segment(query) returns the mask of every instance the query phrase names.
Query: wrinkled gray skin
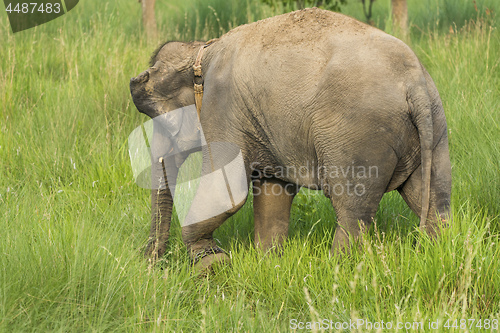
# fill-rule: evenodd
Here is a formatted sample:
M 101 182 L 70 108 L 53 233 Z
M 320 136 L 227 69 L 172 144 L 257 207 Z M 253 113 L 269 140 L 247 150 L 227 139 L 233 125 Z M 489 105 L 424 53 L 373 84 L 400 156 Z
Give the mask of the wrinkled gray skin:
M 205 89 L 201 114 L 201 122 L 207 142 L 230 142 L 239 146 L 243 153 L 247 180 L 262 194 L 254 197 L 255 245 L 265 250 L 280 244 L 287 237 L 290 209 L 294 195 L 301 186 L 320 188 L 331 201 L 339 219 L 331 253 L 348 249 L 350 235 L 355 239 L 370 226 L 383 194 L 397 189 L 411 209 L 421 217 L 421 228 L 433 236 L 437 234 L 440 224 L 446 225 L 449 218 L 451 179 L 446 120 L 439 94 L 431 78 L 410 48 L 399 40 L 377 29 L 340 14 L 317 9 L 306 9 L 235 28 L 205 49 L 202 62 Z M 130 86 L 134 102 L 139 110 L 151 117 L 194 103 L 192 66 L 202 42 L 170 42 L 161 47 L 152 60 L 152 67 L 131 80 Z M 172 209 L 172 199 L 168 189 L 152 191 L 152 224 L 147 256 L 158 257 L 163 254 L 168 236 Z M 243 205 L 243 200 L 232 210 L 199 223 L 183 227 L 182 236 L 192 257 L 197 251 L 215 246 L 212 232 Z M 339 177 L 328 172 L 312 173 L 313 166 L 331 170 L 353 166 L 360 168 L 377 166 L 378 176 L 364 177 L 350 172 Z M 309 172 L 294 176 L 276 172 L 287 167 L 309 166 Z M 206 267 L 226 257 L 223 253 L 204 257 L 199 265 Z M 364 185 L 363 195 L 346 194 L 347 183 Z M 288 185 L 288 192 L 280 195 L 264 194 L 266 189 Z M 344 193 L 332 190 L 339 183 L 344 185 Z M 265 173 L 266 177 L 251 177 Z M 208 192 L 205 200 L 212 200 Z

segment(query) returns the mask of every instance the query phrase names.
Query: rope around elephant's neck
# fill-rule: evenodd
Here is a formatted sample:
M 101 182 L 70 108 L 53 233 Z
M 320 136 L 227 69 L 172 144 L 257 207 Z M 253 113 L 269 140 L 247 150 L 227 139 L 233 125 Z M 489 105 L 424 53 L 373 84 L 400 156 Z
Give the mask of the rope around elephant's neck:
M 202 58 L 205 48 L 211 45 L 211 44 L 218 39 L 212 39 L 207 42 L 202 46 L 200 47 L 194 66 L 193 64 L 194 76 L 194 82 L 195 102 L 199 120 L 201 125 L 201 120 L 200 113 L 202 105 L 203 91 L 203 79 L 201 65 Z M 227 180 L 228 179 L 224 168 L 221 168 L 223 176 L 225 180 L 227 189 L 231 202 L 233 208 L 236 207 L 231 190 L 231 189 Z M 205 256 L 212 254 L 221 253 L 219 252 L 214 252 L 210 253 L 205 249 L 199 254 L 195 254 L 194 261 L 199 260 Z M 211 166 L 213 173 L 215 170 L 215 168 L 212 154 L 210 144 L 207 144 L 207 148 Z
M 193 81 L 194 85 L 195 101 L 196 108 L 198 115 L 198 119 L 201 120 L 200 115 L 202 105 L 203 93 L 203 78 L 202 74 L 201 63 L 203 55 L 205 48 L 212 44 L 216 39 L 212 39 L 207 42 L 199 49 L 197 57 L 193 66 L 194 73 L 194 77 Z

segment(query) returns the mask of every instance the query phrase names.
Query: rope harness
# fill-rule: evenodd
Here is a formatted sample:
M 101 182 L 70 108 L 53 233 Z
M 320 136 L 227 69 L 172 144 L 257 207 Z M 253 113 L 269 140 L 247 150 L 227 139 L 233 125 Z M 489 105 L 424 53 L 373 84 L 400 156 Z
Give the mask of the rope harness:
M 201 62 L 205 48 L 212 44 L 217 39 L 212 39 L 207 42 L 202 46 L 200 47 L 194 66 L 193 64 L 194 76 L 193 82 L 194 84 L 195 102 L 196 108 L 198 115 L 199 120 L 201 120 L 200 115 L 202 105 L 203 93 L 203 86 L 204 80 L 202 74 Z

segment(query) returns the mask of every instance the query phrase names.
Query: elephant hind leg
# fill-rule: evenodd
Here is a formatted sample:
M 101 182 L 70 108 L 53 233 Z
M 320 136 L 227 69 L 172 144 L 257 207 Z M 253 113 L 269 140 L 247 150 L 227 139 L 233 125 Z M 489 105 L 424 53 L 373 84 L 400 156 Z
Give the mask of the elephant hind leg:
M 288 183 L 275 178 L 266 179 L 258 179 L 253 181 L 253 193 L 254 199 L 253 203 L 254 209 L 254 221 L 255 229 L 254 234 L 256 247 L 264 252 L 269 250 L 276 246 L 281 246 L 288 234 L 290 211 L 293 199 L 297 192 L 297 185 Z
M 329 179 L 327 195 L 331 200 L 337 216 L 337 226 L 332 247 L 331 254 L 348 254 L 350 251 L 351 242 L 350 238 L 355 241 L 365 233 L 370 227 L 375 217 L 380 202 L 391 179 L 397 160 L 395 156 L 384 156 L 386 160 L 374 160 L 371 165 L 377 166 L 377 171 L 372 174 L 359 175 L 359 178 L 348 174 L 346 178 L 341 177 Z M 369 166 L 364 168 L 369 171 Z
M 425 226 L 421 226 L 429 235 L 434 236 L 438 235 L 440 226 L 446 227 L 451 219 L 450 212 L 451 178 L 451 167 L 449 157 L 447 137 L 444 135 L 439 142 L 433 152 L 432 157 L 430 196 L 430 205 L 427 217 L 427 222 Z M 422 175 L 421 165 L 419 166 L 398 190 L 401 195 L 410 208 L 420 217 L 421 211 Z

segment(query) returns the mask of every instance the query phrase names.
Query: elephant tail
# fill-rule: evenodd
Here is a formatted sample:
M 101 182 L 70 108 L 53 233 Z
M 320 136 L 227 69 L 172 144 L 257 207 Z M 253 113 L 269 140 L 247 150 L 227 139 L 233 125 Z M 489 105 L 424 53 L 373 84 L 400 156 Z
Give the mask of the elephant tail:
M 429 209 L 430 199 L 431 170 L 432 162 L 433 136 L 433 126 L 431 100 L 425 84 L 409 88 L 407 99 L 409 107 L 410 118 L 418 130 L 421 152 L 422 180 L 421 206 L 420 225 L 420 229 L 425 229 L 426 221 Z

